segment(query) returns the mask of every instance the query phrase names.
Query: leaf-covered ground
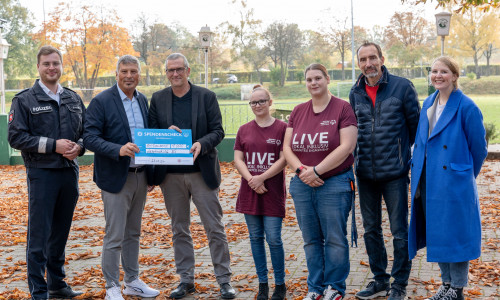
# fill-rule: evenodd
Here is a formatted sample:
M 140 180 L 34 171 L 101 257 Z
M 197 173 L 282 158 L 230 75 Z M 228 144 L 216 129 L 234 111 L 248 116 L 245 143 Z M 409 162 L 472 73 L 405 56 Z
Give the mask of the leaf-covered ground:
M 100 266 L 104 225 L 103 208 L 99 190 L 92 181 L 92 166 L 82 166 L 80 174 L 80 197 L 74 216 L 73 224 L 66 251 L 67 282 L 73 287 L 86 293 L 80 298 L 91 299 L 103 299 L 105 295 L 104 282 Z M 26 260 L 25 256 L 27 215 L 28 209 L 27 201 L 26 174 L 23 166 L 0 166 L 0 299 L 29 299 L 26 277 Z M 472 262 L 469 275 L 470 284 L 466 292 L 467 298 L 500 299 L 499 229 L 500 225 L 500 161 L 487 161 L 478 180 L 483 224 L 483 254 L 481 258 Z M 159 187 L 149 193 L 143 217 L 140 262 L 142 280 L 161 291 L 159 299 L 165 299 L 178 283 L 173 256 L 170 222 Z M 247 229 L 242 215 L 234 211 L 240 178 L 232 164 L 222 163 L 223 180 L 220 192 L 220 200 L 225 214 L 224 220 L 231 253 L 233 275 L 232 282 L 238 293 L 237 299 L 254 299 L 258 285 L 250 249 Z M 300 231 L 296 222 L 293 201 L 289 198 L 287 202 L 287 216 L 284 222 L 283 237 L 285 246 L 288 299 L 301 299 L 307 292 L 307 270 Z M 191 226 L 196 256 L 196 292 L 186 299 L 213 299 L 219 297 L 219 287 L 214 278 L 207 238 L 197 212 L 193 209 Z M 408 288 L 408 296 L 412 299 L 423 299 L 436 291 L 440 284 L 438 265 L 425 262 L 425 252 L 421 251 L 414 261 Z M 354 299 L 353 295 L 367 284 L 371 276 L 362 236 L 363 232 L 358 204 L 356 221 L 360 235 L 358 248 L 350 248 L 351 272 L 348 279 L 346 299 Z M 384 215 L 384 233 L 391 265 L 392 261 L 391 233 L 388 229 L 389 223 Z M 275 282 L 272 278 L 272 268 L 268 257 L 271 283 Z

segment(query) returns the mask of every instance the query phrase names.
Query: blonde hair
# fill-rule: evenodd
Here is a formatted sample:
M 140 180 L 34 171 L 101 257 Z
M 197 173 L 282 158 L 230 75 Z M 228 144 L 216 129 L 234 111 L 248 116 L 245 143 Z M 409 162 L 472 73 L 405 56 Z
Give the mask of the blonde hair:
M 257 91 L 263 91 L 266 95 L 268 99 L 266 100 L 273 100 L 273 97 L 271 93 L 265 88 L 261 85 L 259 84 L 257 84 L 253 86 L 253 89 L 251 93 L 252 94 Z M 274 106 L 270 105 L 270 114 L 272 114 L 276 111 L 275 110 Z
M 441 56 L 437 58 L 436 58 L 432 64 L 433 66 L 436 62 L 440 62 L 444 64 L 449 68 L 452 73 L 453 74 L 457 76 L 457 78 L 453 83 L 454 88 L 456 89 L 459 87 L 458 82 L 458 78 L 460 77 L 459 70 L 460 70 L 459 65 L 454 59 L 448 56 Z
M 255 85 L 254 86 L 252 92 L 252 94 L 257 91 L 264 91 L 268 98 L 267 100 L 272 100 L 272 96 L 270 92 L 261 85 L 259 84 Z

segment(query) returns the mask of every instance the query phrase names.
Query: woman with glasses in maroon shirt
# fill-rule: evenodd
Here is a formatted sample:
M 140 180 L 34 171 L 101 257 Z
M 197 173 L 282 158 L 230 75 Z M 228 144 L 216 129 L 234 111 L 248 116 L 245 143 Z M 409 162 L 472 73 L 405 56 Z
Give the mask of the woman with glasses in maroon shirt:
M 268 283 L 268 273 L 264 239 L 266 239 L 269 247 L 276 285 L 271 299 L 277 300 L 284 299 L 286 294 L 284 258 L 284 250 L 281 235 L 282 222 L 285 215 L 285 201 L 286 197 L 284 168 L 286 164 L 283 152 L 283 140 L 287 124 L 271 116 L 270 108 L 272 104 L 271 93 L 257 84 L 252 92 L 249 104 L 255 116 L 255 120 L 241 126 L 237 134 L 234 149 L 234 159 L 236 167 L 242 177 L 236 207 L 237 212 L 244 213 L 250 237 L 251 248 L 259 281 L 259 287 L 258 300 L 268 299 L 269 288 Z

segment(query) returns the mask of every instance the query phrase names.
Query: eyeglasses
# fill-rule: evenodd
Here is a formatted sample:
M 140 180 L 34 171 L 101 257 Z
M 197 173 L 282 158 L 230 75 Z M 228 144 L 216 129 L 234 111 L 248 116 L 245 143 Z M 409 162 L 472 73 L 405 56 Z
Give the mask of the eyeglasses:
M 175 73 L 176 72 L 180 75 L 184 73 L 186 69 L 187 68 L 178 68 L 174 69 L 166 69 L 166 72 L 171 75 Z
M 257 106 L 258 103 L 261 106 L 265 104 L 266 104 L 267 101 L 269 101 L 269 99 L 262 99 L 260 100 L 254 101 L 250 101 L 249 104 L 252 108 L 253 107 Z

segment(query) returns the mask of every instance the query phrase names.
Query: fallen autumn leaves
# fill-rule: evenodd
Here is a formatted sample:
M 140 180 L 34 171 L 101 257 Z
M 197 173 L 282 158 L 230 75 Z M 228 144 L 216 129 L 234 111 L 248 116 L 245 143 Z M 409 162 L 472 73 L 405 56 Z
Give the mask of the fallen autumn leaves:
M 100 266 L 100 255 L 104 233 L 104 220 L 100 192 L 92 181 L 92 166 L 82 166 L 80 176 L 80 195 L 67 248 L 67 283 L 86 293 L 80 298 L 103 299 L 105 295 L 103 278 Z M 23 166 L 0 166 L 0 236 L 0 299 L 25 299 L 29 297 L 27 291 L 25 253 L 26 239 L 27 205 L 26 174 Z M 178 282 L 172 252 L 172 236 L 170 228 L 170 220 L 166 212 L 160 190 L 157 188 L 149 194 L 143 217 L 140 256 L 141 278 L 162 292 L 158 299 L 165 299 Z M 236 270 L 233 279 L 233 286 L 243 295 L 254 295 L 257 288 L 258 284 L 251 258 L 249 242 L 239 243 L 248 239 L 248 232 L 242 217 L 234 210 L 239 184 L 239 177 L 232 164 L 222 163 L 223 180 L 219 197 L 225 214 L 226 231 L 229 243 L 237 246 L 231 247 L 232 268 Z M 291 251 L 286 252 L 288 299 L 301 299 L 307 292 L 307 272 L 293 202 L 287 199 L 287 216 L 284 222 L 283 231 L 289 241 L 297 242 L 297 246 Z M 192 210 L 192 229 L 195 252 L 197 256 L 196 286 L 197 292 L 192 296 L 197 299 L 212 299 L 218 297 L 219 288 L 213 275 L 207 239 L 196 210 Z M 467 291 L 467 297 L 486 299 L 481 291 L 483 287 L 497 287 L 497 294 L 491 294 L 487 297 L 498 297 L 498 287 L 500 283 L 500 264 L 496 261 L 485 261 L 481 259 L 471 262 L 470 287 Z M 351 279 L 345 299 L 354 299 L 354 294 L 365 282 L 359 280 L 355 272 L 369 276 L 369 267 L 361 237 L 363 231 L 358 205 L 357 222 L 360 235 L 360 248 L 352 249 L 353 254 L 357 251 L 363 254 L 355 256 L 357 260 L 351 260 Z M 490 190 L 481 197 L 481 207 L 483 218 L 483 230 L 492 230 L 498 232 L 500 205 L 498 189 Z M 436 279 L 426 280 L 417 279 L 412 273 L 410 284 L 415 295 L 418 291 L 424 291 L 424 295 L 431 295 L 440 285 L 439 272 L 432 271 Z M 499 167 L 493 168 L 492 162 L 487 162 L 480 177 L 479 184 L 487 185 L 500 177 Z M 483 242 L 483 253 L 498 253 L 499 235 L 489 235 Z M 392 236 L 384 229 L 387 246 Z M 423 299 L 422 292 L 417 296 L 411 296 L 412 299 Z M 384 222 L 385 229 L 388 223 Z

